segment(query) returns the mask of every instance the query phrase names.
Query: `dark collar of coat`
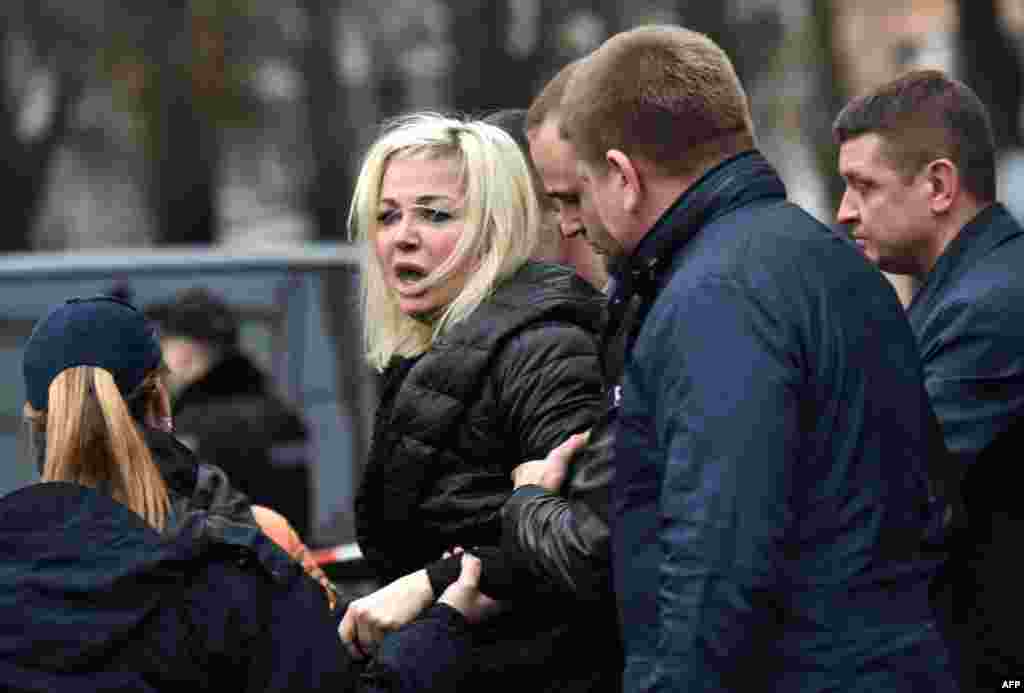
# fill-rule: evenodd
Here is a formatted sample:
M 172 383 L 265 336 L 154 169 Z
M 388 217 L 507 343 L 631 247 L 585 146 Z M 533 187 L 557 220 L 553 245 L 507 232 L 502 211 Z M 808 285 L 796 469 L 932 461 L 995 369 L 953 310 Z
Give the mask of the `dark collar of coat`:
M 981 211 L 969 222 L 964 226 L 938 259 L 908 307 L 908 314 L 912 317 L 921 312 L 922 308 L 932 303 L 932 298 L 940 293 L 978 260 L 988 254 L 991 249 L 1003 243 L 1014 236 L 1021 235 L 1024 231 L 1004 206 L 998 202 L 990 205 Z
M 176 414 L 188 406 L 209 400 L 246 394 L 259 396 L 267 392 L 266 376 L 247 356 L 237 351 L 228 354 L 211 368 L 203 377 L 187 386 L 180 394 L 173 405 Z
M 679 196 L 644 237 L 633 254 L 617 262 L 611 269 L 615 282 L 615 292 L 612 302 L 637 293 L 650 297 L 657 293 L 664 273 L 669 268 L 673 255 L 703 227 L 716 218 L 752 200 L 772 197 L 785 198 L 787 191 L 772 165 L 756 150 L 750 150 L 729 158 L 712 168 Z

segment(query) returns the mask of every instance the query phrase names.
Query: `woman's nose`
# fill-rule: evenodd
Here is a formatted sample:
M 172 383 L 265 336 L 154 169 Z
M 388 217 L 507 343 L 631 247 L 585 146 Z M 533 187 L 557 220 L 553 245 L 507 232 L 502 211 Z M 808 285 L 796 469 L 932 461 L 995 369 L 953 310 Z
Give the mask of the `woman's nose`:
M 399 223 L 395 239 L 395 243 L 399 248 L 408 249 L 419 247 L 420 239 L 418 230 L 411 215 L 405 215 Z

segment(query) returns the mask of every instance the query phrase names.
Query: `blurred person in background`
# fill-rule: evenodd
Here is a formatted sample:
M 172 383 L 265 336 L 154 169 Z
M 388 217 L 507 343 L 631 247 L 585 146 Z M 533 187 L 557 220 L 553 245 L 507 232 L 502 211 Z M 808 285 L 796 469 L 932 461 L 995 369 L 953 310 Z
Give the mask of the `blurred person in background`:
M 614 293 L 641 298 L 638 320 L 630 331 L 613 442 L 612 571 L 626 654 L 625 691 L 731 691 L 749 688 L 754 675 L 761 691 L 954 690 L 926 594 L 934 566 L 918 554 L 935 512 L 929 501 L 929 474 L 944 452 L 940 432 L 924 388 L 915 341 L 892 286 L 843 239 L 788 200 L 776 170 L 758 153 L 748 100 L 727 55 L 707 36 L 676 26 L 644 26 L 612 36 L 575 68 L 560 105 L 560 128 L 575 148 L 582 184 L 584 225 L 593 212 L 612 238 Z
M 372 655 L 382 634 L 399 628 L 431 602 L 445 579 L 435 573 L 435 562 L 454 547 L 499 546 L 502 538 L 502 507 L 514 491 L 510 475 L 522 460 L 539 459 L 574 433 L 587 429 L 600 409 L 603 389 L 597 342 L 603 319 L 603 295 L 565 266 L 534 262 L 543 222 L 526 157 L 509 133 L 485 122 L 418 113 L 391 122 L 366 154 L 353 200 L 351 223 L 355 237 L 367 240 L 365 320 L 369 361 L 385 375 L 370 454 L 356 501 L 357 538 L 364 555 L 388 586 L 349 605 L 340 630 L 354 655 Z M 476 632 L 472 659 L 477 685 L 499 683 L 514 673 L 518 684 L 533 690 L 567 690 L 576 681 L 593 683 L 594 662 L 575 605 L 566 603 L 540 579 L 533 578 L 525 601 L 505 600 L 501 614 Z
M 202 286 L 182 291 L 170 301 L 147 306 L 145 314 L 159 326 L 172 396 L 175 432 L 202 459 L 223 469 L 238 489 L 247 495 L 254 504 L 268 506 L 285 517 L 303 540 L 310 536 L 311 475 L 306 452 L 307 430 L 296 409 L 279 396 L 270 377 L 240 348 L 240 320 L 237 311 L 223 299 Z
M 912 276 L 920 285 L 906 312 L 919 343 L 926 386 L 952 458 L 954 483 L 949 492 L 959 500 L 947 539 L 951 554 L 936 584 L 935 599 L 966 690 L 988 689 L 1005 678 L 1018 677 L 1023 662 L 1017 637 L 1005 638 L 1018 622 L 1016 585 L 1002 578 L 985 585 L 980 574 L 999 575 L 985 564 L 999 563 L 1016 546 L 1018 533 L 997 520 L 1017 506 L 1007 506 L 1003 489 L 1017 460 L 1006 437 L 995 452 L 987 448 L 1024 415 L 1024 230 L 1004 206 L 996 201 L 996 153 L 989 113 L 971 88 L 934 69 L 909 72 L 852 100 L 835 119 L 833 130 L 840 147 L 838 168 L 847 185 L 836 219 L 846 225 L 864 255 L 886 273 Z

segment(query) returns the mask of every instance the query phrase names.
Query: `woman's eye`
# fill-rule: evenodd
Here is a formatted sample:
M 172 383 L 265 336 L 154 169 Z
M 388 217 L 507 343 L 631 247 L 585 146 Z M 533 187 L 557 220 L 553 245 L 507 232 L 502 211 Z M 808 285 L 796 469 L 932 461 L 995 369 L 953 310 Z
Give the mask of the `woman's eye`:
M 419 210 L 420 216 L 425 220 L 432 223 L 444 223 L 452 218 L 452 214 L 444 210 L 422 207 Z
M 381 225 L 389 225 L 399 218 L 399 212 L 395 209 L 380 211 L 377 216 L 377 223 Z

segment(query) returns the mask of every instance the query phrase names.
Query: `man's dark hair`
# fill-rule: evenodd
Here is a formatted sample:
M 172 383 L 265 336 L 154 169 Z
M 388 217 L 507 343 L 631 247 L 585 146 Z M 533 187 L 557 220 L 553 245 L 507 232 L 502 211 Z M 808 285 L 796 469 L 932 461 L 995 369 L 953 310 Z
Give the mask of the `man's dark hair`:
M 158 324 L 161 332 L 164 336 L 178 336 L 190 338 L 221 350 L 235 349 L 239 342 L 239 320 L 237 314 L 226 301 L 204 287 L 196 287 L 181 291 L 172 301 L 151 305 L 146 308 L 145 313 L 148 319 Z
M 914 70 L 853 99 L 837 116 L 833 125 L 834 138 L 840 144 L 865 134 L 876 134 L 883 138 L 883 153 L 891 164 L 907 178 L 911 178 L 927 164 L 937 159 L 947 158 L 957 166 L 963 187 L 981 203 L 994 202 L 996 194 L 994 137 L 988 112 L 978 95 L 965 84 L 951 78 L 939 70 Z

